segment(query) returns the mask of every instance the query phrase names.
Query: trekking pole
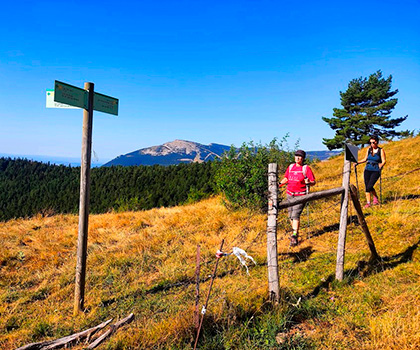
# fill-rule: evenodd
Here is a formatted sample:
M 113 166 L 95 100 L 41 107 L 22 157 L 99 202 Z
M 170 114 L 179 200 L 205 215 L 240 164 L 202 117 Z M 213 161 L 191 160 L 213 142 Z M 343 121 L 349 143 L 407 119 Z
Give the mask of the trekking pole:
M 380 207 L 382 204 L 382 169 L 380 169 Z
M 196 349 L 199 337 L 203 322 L 204 316 L 207 310 L 207 307 L 212 287 L 217 269 L 219 261 L 219 259 L 224 255 L 220 254 L 216 254 L 216 258 L 217 258 L 216 262 L 211 279 L 211 281 L 209 289 L 205 303 L 201 312 L 202 315 L 201 318 L 198 330 L 197 329 L 197 334 L 194 347 L 194 350 Z M 220 247 L 219 252 L 222 252 L 222 250 L 224 243 L 224 239 L 223 239 Z
M 196 264 L 195 277 L 196 281 L 195 302 L 194 319 L 194 323 L 195 329 L 198 329 L 199 325 L 200 316 L 199 315 L 199 290 L 200 278 L 199 280 L 200 274 L 200 245 L 197 245 Z
M 310 223 L 310 217 L 309 206 L 309 202 L 306 203 L 307 209 L 307 217 L 308 221 L 307 228 L 307 239 L 310 239 L 309 231 Z M 306 195 L 310 194 L 309 193 L 309 186 L 310 185 L 306 184 Z

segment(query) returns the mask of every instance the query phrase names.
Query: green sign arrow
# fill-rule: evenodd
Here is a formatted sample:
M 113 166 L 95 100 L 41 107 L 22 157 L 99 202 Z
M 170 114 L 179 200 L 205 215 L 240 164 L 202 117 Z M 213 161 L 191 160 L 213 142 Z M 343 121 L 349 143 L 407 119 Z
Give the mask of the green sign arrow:
M 88 107 L 88 91 L 59 81 L 55 81 L 54 96 L 54 101 L 57 102 L 66 104 L 72 106 L 87 109 Z
M 94 92 L 93 108 L 94 110 L 109 114 L 118 115 L 118 108 L 119 100 L 115 98 L 98 93 Z
M 58 103 L 69 105 L 75 107 L 87 109 L 88 107 L 88 91 L 65 83 L 59 81 L 55 81 L 54 97 L 54 101 Z M 100 112 L 116 115 L 118 115 L 119 100 L 115 98 L 109 96 L 94 92 L 93 103 L 93 109 Z M 53 107 L 58 107 L 56 106 L 50 106 Z

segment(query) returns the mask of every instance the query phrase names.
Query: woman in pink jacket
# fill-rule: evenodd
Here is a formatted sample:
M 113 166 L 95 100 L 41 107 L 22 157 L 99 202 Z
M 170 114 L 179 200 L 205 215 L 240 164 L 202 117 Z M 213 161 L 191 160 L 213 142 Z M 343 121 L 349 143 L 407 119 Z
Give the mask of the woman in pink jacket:
M 315 178 L 311 168 L 307 165 L 303 165 L 306 157 L 306 152 L 302 150 L 297 150 L 295 153 L 295 164 L 291 164 L 287 169 L 284 176 L 279 185 L 280 187 L 287 184 L 286 192 L 288 200 L 294 197 L 306 195 L 309 191 L 309 186 L 315 185 Z M 303 203 L 288 208 L 288 216 L 292 225 L 293 233 L 290 238 L 292 247 L 298 245 L 298 241 L 300 222 L 300 216 L 303 210 L 305 204 Z

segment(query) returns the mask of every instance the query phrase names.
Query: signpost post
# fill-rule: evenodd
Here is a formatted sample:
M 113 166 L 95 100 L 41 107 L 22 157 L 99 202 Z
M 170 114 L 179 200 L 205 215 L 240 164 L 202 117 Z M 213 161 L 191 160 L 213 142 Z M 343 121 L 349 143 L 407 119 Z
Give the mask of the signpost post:
M 84 304 L 86 273 L 87 245 L 88 235 L 89 202 L 90 194 L 90 178 L 92 143 L 93 115 L 93 110 L 115 115 L 118 115 L 118 106 L 119 100 L 115 98 L 94 92 L 94 84 L 88 82 L 84 84 L 84 89 L 79 88 L 59 81 L 55 81 L 54 98 L 54 103 L 48 100 L 52 98 L 50 98 L 47 90 L 47 108 L 83 108 L 83 123 L 82 146 L 81 163 L 80 186 L 79 219 L 77 258 L 75 285 L 74 314 L 75 315 L 84 309 Z

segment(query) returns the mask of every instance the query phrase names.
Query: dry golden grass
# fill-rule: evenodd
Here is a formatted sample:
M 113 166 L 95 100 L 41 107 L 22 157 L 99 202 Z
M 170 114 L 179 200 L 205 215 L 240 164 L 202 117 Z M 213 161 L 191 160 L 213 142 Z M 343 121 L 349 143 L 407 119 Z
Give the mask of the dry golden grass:
M 346 251 L 346 280 L 342 283 L 333 282 L 339 215 L 339 197 L 312 203 L 309 208 L 309 226 L 306 209 L 302 217 L 302 244 L 297 248 L 289 248 L 288 234 L 289 224 L 284 211 L 279 216 L 278 244 L 280 267 L 280 282 L 285 302 L 269 316 L 267 311 L 266 236 L 266 216 L 248 210 L 230 211 L 223 206 L 220 196 L 191 205 L 138 212 L 112 213 L 90 216 L 86 297 L 87 312 L 74 318 L 72 314 L 78 218 L 72 215 L 38 216 L 28 220 L 21 219 L 0 223 L 0 349 L 12 349 L 31 342 L 64 336 L 90 327 L 110 318 L 124 317 L 131 312 L 135 313 L 136 321 L 117 333 L 108 343 L 108 349 L 188 348 L 194 338 L 192 318 L 195 288 L 193 281 L 197 243 L 202 247 L 201 295 L 205 298 L 215 260 L 215 253 L 224 238 L 226 252 L 236 245 L 244 249 L 257 260 L 258 266 L 250 265 L 250 277 L 234 256 L 221 259 L 204 326 L 206 330 L 202 347 L 210 349 L 213 338 L 225 345 L 219 347 L 252 349 L 265 348 L 255 342 L 262 337 L 261 317 L 272 317 L 267 324 L 286 319 L 278 328 L 293 335 L 299 330 L 307 345 L 322 349 L 354 348 L 369 349 L 420 349 L 420 278 L 420 254 L 418 248 L 420 240 L 420 171 L 409 172 L 420 167 L 418 137 L 383 145 L 389 161 L 383 173 L 382 187 L 383 205 L 366 211 L 366 219 L 383 262 L 373 268 L 365 264 L 370 255 L 361 228 L 353 223 L 349 224 Z M 341 186 L 343 156 L 313 165 L 318 182 L 315 191 Z M 362 167 L 358 175 L 363 205 Z M 349 215 L 356 215 L 351 207 Z M 355 183 L 354 172 L 351 181 Z

